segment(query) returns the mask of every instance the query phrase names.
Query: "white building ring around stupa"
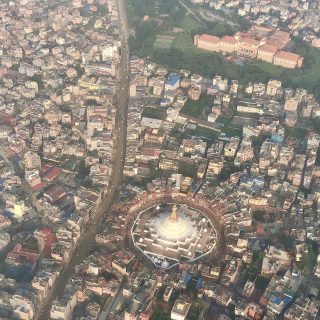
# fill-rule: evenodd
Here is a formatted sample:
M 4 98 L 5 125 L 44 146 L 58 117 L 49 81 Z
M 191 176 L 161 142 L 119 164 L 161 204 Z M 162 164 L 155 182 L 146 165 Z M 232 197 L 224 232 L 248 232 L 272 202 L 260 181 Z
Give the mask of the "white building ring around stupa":
M 186 262 L 190 263 L 210 254 L 217 244 L 217 232 L 213 224 L 209 218 L 199 210 L 186 205 L 170 203 L 164 204 L 156 204 L 140 212 L 135 220 L 131 229 L 131 236 L 135 247 L 151 260 L 155 266 L 167 269 L 175 266 L 180 263 Z

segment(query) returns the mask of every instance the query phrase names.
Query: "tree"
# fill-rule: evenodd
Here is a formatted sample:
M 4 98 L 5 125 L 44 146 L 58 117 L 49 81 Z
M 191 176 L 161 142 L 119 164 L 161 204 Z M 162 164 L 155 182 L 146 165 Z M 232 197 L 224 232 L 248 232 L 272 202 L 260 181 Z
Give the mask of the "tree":
M 313 242 L 309 242 L 307 245 L 307 250 L 305 254 L 303 256 L 301 262 L 301 269 L 303 273 L 307 274 L 312 271 L 312 270 L 315 265 L 317 258 L 318 252 L 318 248 L 317 244 Z
M 158 163 L 156 161 L 152 161 L 150 164 L 150 178 L 151 180 L 156 179 L 159 175 Z
M 184 176 L 194 178 L 196 174 L 197 170 L 197 168 L 193 164 L 182 162 L 180 162 L 179 165 L 178 169 L 178 173 L 182 174 Z
M 85 165 L 85 161 L 83 160 L 82 160 L 78 163 L 77 170 L 78 173 L 77 176 L 78 179 L 83 180 L 90 174 L 90 168 L 89 168 Z
M 251 281 L 255 281 L 255 280 L 260 273 L 261 272 L 262 262 L 264 257 L 264 253 L 260 251 L 261 252 L 254 253 L 253 258 L 251 263 L 246 270 L 245 279 Z

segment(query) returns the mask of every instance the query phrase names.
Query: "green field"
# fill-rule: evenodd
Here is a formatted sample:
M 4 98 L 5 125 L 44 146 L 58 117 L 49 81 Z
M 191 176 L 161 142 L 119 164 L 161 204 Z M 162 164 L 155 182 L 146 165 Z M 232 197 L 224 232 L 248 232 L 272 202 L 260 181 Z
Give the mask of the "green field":
M 181 50 L 192 50 L 196 54 L 200 52 L 195 48 L 194 49 L 192 31 L 201 28 L 205 27 L 205 25 L 198 21 L 190 15 L 185 15 L 173 28 L 181 28 L 183 31 L 176 33 L 170 30 L 164 35 L 157 35 L 155 39 L 155 44 L 154 43 L 155 48 L 160 48 L 169 49 L 171 48 Z M 166 47 L 157 46 L 156 43 L 161 42 L 161 41 L 171 43 Z
M 222 128 L 221 132 L 226 134 L 227 136 L 231 137 L 236 136 L 240 136 L 241 138 L 242 134 L 242 129 L 229 126 L 224 126 L 226 127 Z
M 217 122 L 221 123 L 225 125 L 231 124 L 230 123 L 232 119 L 232 117 L 230 116 L 223 115 L 219 115 L 216 121 Z
M 187 115 L 204 120 L 207 120 L 207 115 L 211 112 L 211 108 L 213 103 L 210 97 L 202 94 L 199 100 L 197 101 L 193 101 L 189 99 L 187 101 L 181 110 L 181 113 Z
M 153 47 L 157 49 L 170 49 L 171 46 L 175 38 L 175 37 L 167 35 L 157 35 L 153 44 Z
M 307 129 L 303 128 L 295 127 L 286 127 L 286 134 L 295 138 L 301 139 L 305 137 L 307 132 Z
M 151 118 L 162 120 L 164 119 L 166 115 L 166 111 L 163 109 L 159 107 L 160 108 L 152 107 L 146 107 L 143 109 L 142 116 L 142 117 L 146 117 Z
M 195 135 L 200 137 L 211 142 L 213 142 L 216 138 L 219 133 L 220 132 L 206 127 L 201 126 L 197 126 L 196 130 L 194 132 Z
M 193 17 L 191 15 L 185 14 L 183 18 L 177 24 L 179 27 L 184 29 L 184 31 L 189 33 L 196 29 L 197 28 L 203 27 L 206 25 L 200 21 L 197 20 Z
M 187 34 L 183 32 L 176 35 L 175 39 L 172 45 L 172 48 L 177 49 L 185 50 L 186 49 L 192 49 L 193 47 L 193 43 L 192 43 L 190 35 Z

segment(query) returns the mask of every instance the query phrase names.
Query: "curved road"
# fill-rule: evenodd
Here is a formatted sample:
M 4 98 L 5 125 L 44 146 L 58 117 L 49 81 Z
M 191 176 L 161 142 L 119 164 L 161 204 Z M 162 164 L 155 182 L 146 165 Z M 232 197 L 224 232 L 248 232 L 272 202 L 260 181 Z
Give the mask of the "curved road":
M 119 65 L 118 92 L 116 98 L 116 106 L 117 108 L 115 141 L 114 160 L 110 182 L 111 182 L 108 192 L 103 199 L 96 211 L 87 230 L 84 230 L 78 242 L 74 253 L 69 263 L 63 266 L 62 270 L 51 291 L 37 315 L 34 319 L 41 320 L 45 320 L 49 319 L 49 314 L 53 300 L 64 292 L 66 283 L 74 275 L 75 267 L 87 256 L 90 249 L 94 243 L 95 238 L 101 218 L 107 213 L 116 197 L 118 189 L 122 182 L 122 174 L 125 155 L 126 143 L 126 131 L 127 121 L 128 99 L 129 71 L 128 25 L 126 16 L 124 0 L 118 0 L 120 37 L 121 41 L 121 59 Z

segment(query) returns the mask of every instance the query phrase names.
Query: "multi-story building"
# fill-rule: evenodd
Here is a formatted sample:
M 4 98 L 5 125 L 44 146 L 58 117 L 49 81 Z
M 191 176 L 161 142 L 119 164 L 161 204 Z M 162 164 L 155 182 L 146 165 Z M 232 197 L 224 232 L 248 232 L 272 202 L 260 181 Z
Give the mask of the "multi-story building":
M 298 297 L 293 303 L 291 307 L 285 312 L 284 317 L 285 320 L 302 320 L 304 319 L 315 320 L 319 311 L 320 307 L 320 302 L 315 299 L 303 297 Z
M 232 36 L 223 36 L 220 40 L 219 44 L 220 46 L 220 51 L 224 52 L 228 52 L 230 53 L 236 51 L 236 50 L 238 47 L 238 41 Z
M 301 68 L 303 63 L 303 57 L 300 56 L 300 55 L 289 52 L 283 51 L 281 49 L 281 51 L 275 54 L 274 57 L 273 64 L 279 66 L 286 68 L 294 69 L 295 68 Z
M 259 41 L 249 37 L 237 37 L 236 35 L 236 40 L 238 40 L 238 43 L 237 54 L 241 56 L 253 59 L 257 58 L 257 55 L 260 42 Z
M 191 303 L 188 302 L 183 299 L 179 298 L 180 299 L 177 299 L 171 311 L 171 319 L 174 320 L 185 320 L 189 311 L 190 307 L 191 307 Z
M 303 63 L 303 57 L 297 54 L 281 50 L 288 42 L 288 33 L 277 30 L 269 36 L 266 40 L 259 37 L 255 37 L 254 33 L 248 33 L 244 34 L 238 33 L 233 36 L 224 36 L 220 38 L 218 37 L 206 34 L 198 35 L 194 35 L 194 45 L 199 48 L 215 52 L 231 53 L 235 52 L 240 56 L 248 58 L 261 60 L 276 65 L 286 68 L 301 68 Z
M 263 44 L 265 45 L 260 46 L 257 51 L 257 59 L 263 61 L 270 63 L 273 63 L 274 56 L 278 50 L 278 49 L 276 46 L 268 44 Z
M 180 82 L 180 76 L 177 74 L 170 74 L 166 82 L 165 83 L 165 91 L 173 91 L 179 88 Z
M 269 80 L 268 85 L 267 83 L 266 94 L 269 96 L 276 96 L 276 93 L 277 95 L 279 89 L 280 89 L 282 84 L 281 81 L 275 80 Z
M 206 34 L 202 34 L 204 35 L 196 35 L 194 38 L 194 45 L 198 47 L 199 48 L 211 51 L 219 52 L 220 50 L 220 38 L 218 37 Z
M 13 295 L 10 299 L 10 304 L 12 308 L 14 316 L 19 319 L 28 320 L 30 320 L 34 318 L 35 308 L 33 302 L 27 298 L 20 295 Z
M 294 98 L 290 98 L 286 100 L 284 106 L 284 110 L 287 111 L 291 112 L 295 112 L 297 111 L 299 102 L 298 99 Z
M 41 159 L 39 155 L 31 151 L 27 151 L 24 156 L 23 161 L 25 168 L 29 170 L 36 169 L 37 169 L 41 168 Z

